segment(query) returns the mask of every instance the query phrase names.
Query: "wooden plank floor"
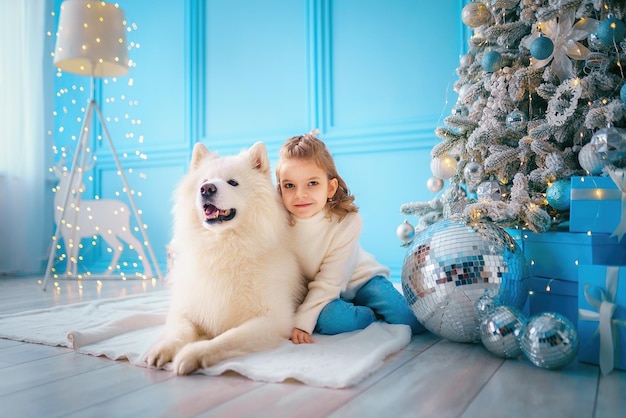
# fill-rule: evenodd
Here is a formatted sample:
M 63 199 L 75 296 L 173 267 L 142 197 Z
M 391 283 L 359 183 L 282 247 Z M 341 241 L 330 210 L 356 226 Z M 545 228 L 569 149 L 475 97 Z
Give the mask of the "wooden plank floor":
M 216 377 L 197 375 L 176 377 L 166 372 L 132 366 L 125 362 L 77 354 L 68 349 L 0 339 L 0 417 L 194 417 L 457 417 L 626 417 L 626 372 L 615 371 L 607 376 L 601 376 L 598 367 L 575 362 L 558 371 L 538 369 L 525 360 L 502 360 L 491 354 L 478 344 L 461 344 L 439 339 L 431 333 L 413 337 L 409 346 L 387 359 L 383 367 L 355 386 L 339 390 L 311 387 L 293 381 L 277 384 L 255 382 L 232 373 Z M 36 278 L 0 277 L 0 314 L 11 313 L 69 303 L 148 292 L 164 288 L 160 283 L 135 280 L 84 281 L 81 287 L 76 281 L 63 281 L 43 292 Z

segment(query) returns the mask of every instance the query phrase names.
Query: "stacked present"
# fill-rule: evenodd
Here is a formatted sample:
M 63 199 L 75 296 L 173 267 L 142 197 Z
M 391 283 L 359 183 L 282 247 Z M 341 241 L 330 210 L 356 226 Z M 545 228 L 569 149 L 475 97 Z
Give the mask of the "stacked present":
M 626 371 L 626 240 L 622 238 L 626 233 L 626 178 L 624 170 L 609 171 L 609 177 L 572 177 L 571 184 L 570 231 L 577 233 L 586 233 L 591 237 L 602 236 L 609 243 L 604 248 L 605 255 L 587 262 L 580 262 L 578 268 L 577 302 L 578 306 L 578 328 L 580 344 L 579 361 L 600 365 L 603 374 L 609 374 L 614 368 Z
M 626 216 L 621 216 L 626 210 L 623 204 L 624 196 L 623 184 L 619 189 L 617 185 L 624 181 L 624 172 L 611 171 L 609 177 L 572 177 L 571 182 L 570 232 L 577 232 L 606 233 L 616 236 L 620 240 L 626 232 Z
M 565 316 L 577 326 L 580 344 L 579 361 L 600 365 L 603 373 L 608 373 L 614 368 L 626 371 L 626 239 L 622 239 L 626 232 L 626 178 L 623 171 L 612 171 L 609 177 L 571 177 L 570 216 L 569 231 L 553 231 L 537 234 L 526 231 L 508 230 L 523 249 L 529 268 L 529 296 L 524 310 L 529 316 L 545 312 L 556 312 Z
M 603 374 L 609 374 L 614 368 L 626 371 L 626 266 L 584 265 L 579 268 L 579 316 L 578 329 L 580 345 L 579 360 L 588 363 L 599 364 Z
M 578 293 L 579 271 L 581 265 L 600 265 L 619 264 L 626 265 L 626 240 L 619 242 L 609 234 L 595 233 L 578 233 L 562 231 L 552 231 L 539 234 L 524 231 L 521 235 L 522 248 L 529 267 L 529 296 L 525 310 L 531 315 L 549 311 L 560 313 L 572 321 L 576 325 L 578 321 Z

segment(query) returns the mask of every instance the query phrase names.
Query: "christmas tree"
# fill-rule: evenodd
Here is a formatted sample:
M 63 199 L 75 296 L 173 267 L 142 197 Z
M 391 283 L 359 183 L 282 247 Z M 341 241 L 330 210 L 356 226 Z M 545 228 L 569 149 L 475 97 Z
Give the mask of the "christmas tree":
M 400 209 L 402 213 L 419 217 L 418 231 L 441 219 L 455 217 L 468 221 L 486 219 L 505 227 L 527 228 L 534 232 L 542 232 L 568 220 L 570 177 L 576 175 L 606 175 L 608 171 L 626 166 L 626 91 L 622 62 L 626 56 L 625 26 L 626 4 L 623 0 L 485 0 L 468 3 L 462 10 L 461 20 L 473 30 L 468 53 L 461 57 L 455 84 L 458 100 L 451 113 L 435 131 L 440 140 L 431 151 L 433 176 L 426 182 L 429 191 L 442 193 L 429 202 L 405 203 Z M 449 180 L 448 188 L 443 189 L 444 180 Z

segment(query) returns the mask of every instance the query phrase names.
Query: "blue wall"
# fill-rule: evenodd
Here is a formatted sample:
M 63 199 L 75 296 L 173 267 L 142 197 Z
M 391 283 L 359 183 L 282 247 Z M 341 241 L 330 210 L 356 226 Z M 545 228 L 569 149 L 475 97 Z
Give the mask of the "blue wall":
M 405 252 L 394 230 L 405 218 L 398 212 L 401 203 L 432 199 L 424 184 L 430 174 L 430 149 L 438 140 L 433 133 L 457 99 L 452 89 L 459 57 L 465 48 L 467 31 L 459 18 L 464 1 L 420 2 L 413 0 L 221 0 L 150 1 L 119 0 L 131 28 L 129 35 L 133 65 L 128 76 L 99 82 L 99 98 L 116 148 L 133 189 L 142 193 L 136 198 L 158 259 L 164 267 L 171 226 L 171 192 L 186 169 L 193 143 L 199 141 L 223 155 L 237 152 L 259 140 L 266 142 L 273 165 L 283 140 L 317 127 L 335 157 L 338 168 L 356 198 L 364 220 L 363 247 L 392 269 L 393 279 L 398 281 Z M 54 144 L 74 146 L 70 135 L 77 135 L 81 105 L 87 98 L 88 81 L 65 73 L 54 82 L 57 91 L 67 88 L 70 92 L 57 96 Z M 106 145 L 97 140 L 98 161 L 89 191 L 94 195 L 124 199 L 118 174 Z M 96 249 L 88 260 L 95 263 L 106 261 L 107 251 Z

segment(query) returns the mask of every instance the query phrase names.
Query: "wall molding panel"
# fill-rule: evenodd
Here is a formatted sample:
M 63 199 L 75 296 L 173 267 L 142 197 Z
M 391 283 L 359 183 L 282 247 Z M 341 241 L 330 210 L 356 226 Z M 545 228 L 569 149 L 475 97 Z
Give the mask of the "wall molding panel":
M 365 127 L 371 132 L 381 133 L 414 131 L 428 125 L 433 126 L 444 111 L 444 105 L 433 106 L 431 102 L 438 96 L 442 99 L 446 85 L 440 82 L 446 74 L 441 72 L 438 62 L 447 63 L 450 68 L 448 86 L 456 78 L 454 71 L 457 61 L 455 56 L 440 56 L 442 50 L 450 49 L 465 32 L 459 18 L 455 25 L 441 25 L 448 14 L 453 15 L 455 10 L 451 7 L 413 2 L 349 1 L 319 0 L 321 5 L 318 9 L 321 29 L 318 45 L 322 48 L 317 54 L 322 63 L 316 80 L 320 90 L 319 112 L 324 131 L 331 135 L 336 134 L 353 135 L 360 132 Z M 423 25 L 428 25 L 428 36 L 424 36 Z
M 185 28 L 189 29 L 184 31 L 185 47 L 184 73 L 185 77 L 185 113 L 187 121 L 185 135 L 186 141 L 190 146 L 206 137 L 206 125 L 204 116 L 206 112 L 206 97 L 204 93 L 206 88 L 206 74 L 207 70 L 205 49 L 206 45 L 206 6 L 204 0 L 185 0 Z

